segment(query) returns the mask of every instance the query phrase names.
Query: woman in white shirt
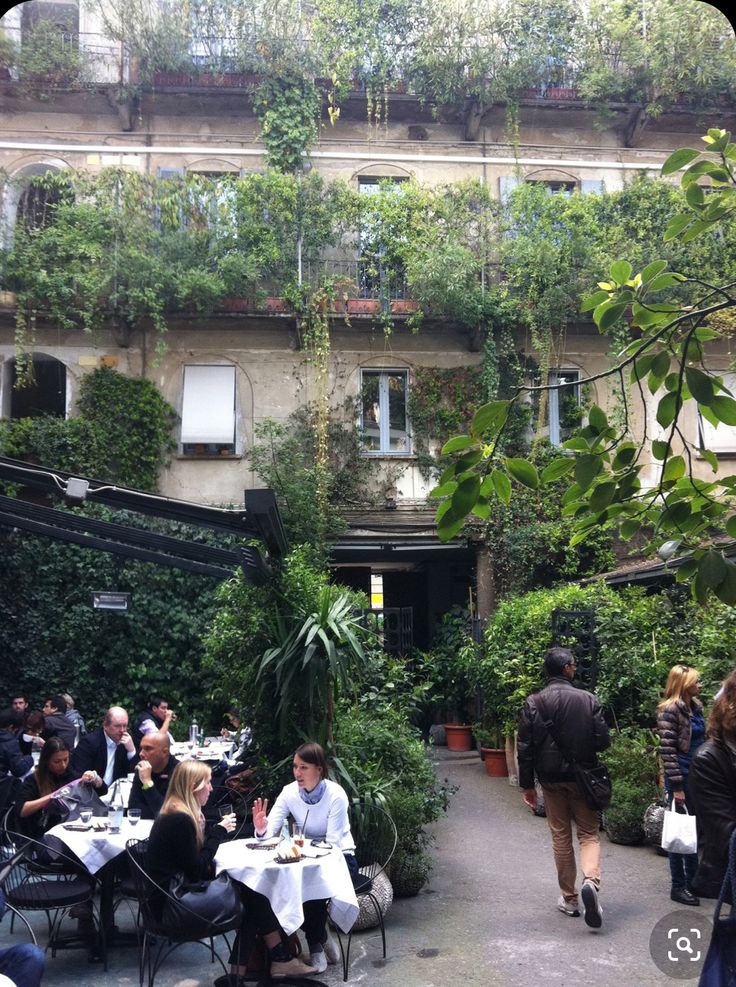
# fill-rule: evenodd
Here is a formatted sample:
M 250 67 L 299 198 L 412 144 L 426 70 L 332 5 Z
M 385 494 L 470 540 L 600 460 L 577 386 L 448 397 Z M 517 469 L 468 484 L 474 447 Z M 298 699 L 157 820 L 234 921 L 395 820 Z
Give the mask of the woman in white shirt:
M 279 834 L 288 815 L 303 829 L 305 839 L 323 839 L 343 852 L 352 878 L 358 878 L 358 869 L 348 815 L 348 796 L 340 785 L 328 779 L 328 768 L 324 750 L 319 744 L 312 742 L 301 745 L 295 752 L 292 767 L 295 781 L 284 787 L 268 814 L 268 800 L 256 799 L 253 806 L 253 819 L 256 836 L 259 840 L 265 840 Z M 324 972 L 328 963 L 338 962 L 338 947 L 328 936 L 326 926 L 327 900 L 313 900 L 304 903 L 304 929 L 310 953 L 310 965 L 317 972 Z

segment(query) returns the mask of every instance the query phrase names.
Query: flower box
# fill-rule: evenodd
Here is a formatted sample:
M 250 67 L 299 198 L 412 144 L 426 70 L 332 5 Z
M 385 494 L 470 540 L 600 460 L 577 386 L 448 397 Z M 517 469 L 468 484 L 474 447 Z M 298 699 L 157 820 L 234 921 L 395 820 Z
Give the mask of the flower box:
M 570 100 L 574 100 L 578 98 L 578 90 L 574 88 L 560 87 L 548 87 L 545 92 L 545 98 L 549 99 Z
M 219 303 L 218 308 L 224 311 L 231 312 L 247 312 L 252 310 L 254 306 L 251 299 L 246 297 L 224 297 Z
M 379 315 L 381 311 L 381 303 L 379 299 L 369 299 L 351 298 L 347 300 L 347 310 L 349 314 L 358 315 Z
M 284 313 L 289 311 L 289 305 L 286 299 L 282 297 L 268 296 L 265 300 L 265 311 L 272 313 Z
M 405 315 L 417 311 L 418 307 L 418 302 L 412 299 L 393 299 L 390 303 L 390 309 L 392 314 L 397 315 Z

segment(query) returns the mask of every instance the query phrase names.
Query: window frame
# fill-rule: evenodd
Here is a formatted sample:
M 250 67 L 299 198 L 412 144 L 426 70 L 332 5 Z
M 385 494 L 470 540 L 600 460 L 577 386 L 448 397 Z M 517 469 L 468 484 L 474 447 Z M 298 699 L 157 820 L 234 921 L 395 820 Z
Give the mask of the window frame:
M 366 367 L 360 370 L 359 425 L 361 440 L 361 455 L 375 458 L 396 457 L 412 456 L 412 441 L 408 408 L 409 389 L 410 383 L 408 368 L 380 368 Z M 389 397 L 390 384 L 388 379 L 393 376 L 403 378 L 404 388 L 404 416 L 406 443 L 406 449 L 391 449 Z M 363 393 L 365 388 L 365 381 L 368 376 L 378 378 L 378 436 L 379 448 L 375 449 L 367 448 L 364 444 L 366 432 L 366 425 L 364 413 Z
M 717 429 L 703 417 L 698 408 L 696 423 L 696 427 L 698 450 L 705 448 L 720 457 L 736 458 L 736 427 L 720 423 Z M 712 374 L 721 378 L 724 384 L 732 393 L 736 394 L 736 371 L 724 370 L 712 370 Z M 725 443 L 719 438 L 725 436 L 730 436 L 732 441 Z M 715 441 L 706 440 L 707 430 L 711 433 Z
M 547 414 L 548 440 L 552 446 L 559 448 L 568 436 L 563 436 L 560 415 L 560 400 L 561 388 L 554 388 L 547 391 Z M 549 368 L 547 375 L 547 385 L 560 384 L 561 379 L 573 374 L 575 379 L 564 382 L 573 386 L 578 406 L 582 406 L 582 390 L 580 385 L 581 373 L 580 368 L 568 367 Z
M 181 392 L 181 420 L 179 440 L 179 454 L 182 458 L 205 459 L 236 458 L 238 454 L 238 398 L 236 365 L 229 363 L 188 363 L 182 365 Z M 187 402 L 187 370 L 229 371 L 232 375 L 232 441 L 215 440 L 211 441 L 184 440 L 185 428 L 192 423 L 186 422 Z M 195 383 L 193 374 L 191 388 L 203 389 L 203 382 Z M 215 384 L 216 389 L 223 386 Z M 189 400 L 195 400 L 193 395 Z

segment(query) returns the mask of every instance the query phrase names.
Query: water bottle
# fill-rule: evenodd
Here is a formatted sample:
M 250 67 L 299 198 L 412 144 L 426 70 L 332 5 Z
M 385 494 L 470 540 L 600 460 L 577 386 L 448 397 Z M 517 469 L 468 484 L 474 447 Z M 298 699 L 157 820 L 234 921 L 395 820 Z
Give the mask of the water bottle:
M 189 729 L 189 742 L 192 746 L 196 746 L 198 742 L 199 734 L 199 727 L 195 717 L 193 718 Z
M 114 789 L 110 804 L 112 811 L 112 815 L 108 830 L 113 833 L 119 833 L 122 827 L 124 812 L 124 806 L 122 794 L 119 781 L 114 781 Z

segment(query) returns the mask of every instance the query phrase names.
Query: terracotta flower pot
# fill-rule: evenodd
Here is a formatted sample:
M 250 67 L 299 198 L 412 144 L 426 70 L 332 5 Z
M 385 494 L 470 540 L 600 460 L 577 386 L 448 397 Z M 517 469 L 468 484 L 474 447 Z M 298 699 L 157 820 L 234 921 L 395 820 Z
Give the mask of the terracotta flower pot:
M 390 303 L 390 307 L 391 313 L 396 315 L 412 313 L 418 309 L 418 302 L 412 299 L 393 299 Z
M 448 750 L 458 752 L 472 751 L 472 729 L 471 725 L 444 724 L 446 734 Z
M 381 308 L 381 304 L 379 299 L 367 299 L 351 298 L 347 300 L 348 314 L 375 315 L 380 314 Z
M 481 748 L 486 772 L 489 776 L 496 777 L 508 777 L 508 769 L 506 759 L 506 752 L 504 748 Z

